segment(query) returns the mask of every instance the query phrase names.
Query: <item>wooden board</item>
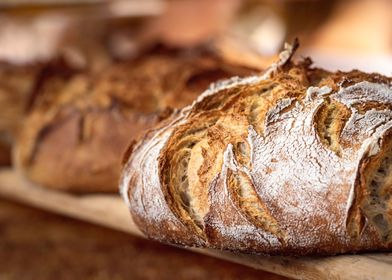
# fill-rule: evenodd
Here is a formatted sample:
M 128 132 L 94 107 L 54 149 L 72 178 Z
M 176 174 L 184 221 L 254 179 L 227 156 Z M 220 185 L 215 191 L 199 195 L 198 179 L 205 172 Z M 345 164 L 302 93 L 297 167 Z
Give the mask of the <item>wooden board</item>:
M 386 253 L 355 255 L 345 255 L 333 257 L 308 258 L 274 257 L 239 254 L 214 250 L 200 249 L 189 249 L 198 253 L 215 257 L 255 268 L 298 279 L 392 279 L 392 253 Z M 34 185 L 26 181 L 13 171 L 8 169 L 2 169 L 0 173 L 0 192 L 1 196 L 51 211 L 130 233 L 142 237 L 142 235 L 130 218 L 127 208 L 118 195 L 73 195 L 46 189 Z

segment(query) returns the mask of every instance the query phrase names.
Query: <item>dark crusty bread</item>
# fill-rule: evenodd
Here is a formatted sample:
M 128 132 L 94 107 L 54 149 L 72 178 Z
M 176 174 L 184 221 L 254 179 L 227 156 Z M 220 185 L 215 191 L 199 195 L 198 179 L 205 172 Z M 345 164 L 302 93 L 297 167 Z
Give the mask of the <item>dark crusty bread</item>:
M 392 79 L 376 74 L 366 74 L 359 71 L 332 73 L 311 67 L 309 58 L 297 64 L 291 61 L 292 47 L 281 54 L 280 60 L 268 69 L 264 75 L 231 80 L 213 85 L 190 106 L 174 114 L 148 133 L 138 144 L 131 147 L 122 173 L 121 190 L 135 222 L 148 237 L 167 243 L 271 254 L 305 255 L 314 254 L 336 254 L 350 252 L 392 249 Z
M 34 88 L 36 77 L 37 77 L 41 67 L 38 65 L 20 66 L 2 62 L 0 64 L 0 165 L 5 165 L 10 164 L 10 153 L 12 142 L 17 132 L 25 114 L 26 108 L 29 102 L 31 92 Z
M 32 111 L 25 122 L 24 128 L 18 140 L 14 155 L 17 166 L 30 180 L 44 186 L 75 192 L 117 192 L 122 156 L 129 143 L 148 128 L 167 116 L 173 108 L 182 107 L 189 104 L 207 85 L 213 81 L 237 75 L 243 76 L 255 73 L 255 69 L 226 62 L 221 56 L 207 48 L 200 47 L 192 52 L 159 48 L 140 57 L 136 61 L 115 63 L 103 71 L 91 73 L 80 73 L 73 76 L 71 80 L 55 88 L 56 92 L 43 86 L 44 92 L 40 94 Z
M 67 63 L 64 59 L 59 57 L 44 63 L 35 63 L 30 65 L 22 64 L 22 65 L 3 62 L 0 63 L 0 155 L 0 165 L 7 163 L 9 164 L 11 159 L 11 150 L 13 143 L 19 132 L 22 126 L 24 119 L 36 100 L 41 91 L 40 89 L 44 83 L 46 88 L 51 88 L 54 92 L 56 87 L 66 81 L 76 70 Z

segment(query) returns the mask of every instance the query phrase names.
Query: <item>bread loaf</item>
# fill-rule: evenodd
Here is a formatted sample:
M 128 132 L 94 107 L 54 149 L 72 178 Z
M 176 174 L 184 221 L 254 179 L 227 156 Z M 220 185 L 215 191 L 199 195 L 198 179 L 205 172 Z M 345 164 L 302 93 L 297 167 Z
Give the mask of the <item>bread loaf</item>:
M 135 61 L 115 63 L 100 72 L 90 73 L 84 72 L 73 76 L 71 80 L 55 88 L 56 92 L 52 92 L 53 88 L 43 86 L 43 90 L 32 111 L 25 122 L 24 128 L 18 140 L 14 155 L 18 168 L 28 179 L 43 186 L 76 192 L 117 192 L 120 171 L 122 155 L 130 141 L 168 115 L 172 109 L 190 104 L 203 88 L 213 81 L 236 75 L 248 75 L 256 70 L 241 65 L 228 63 L 216 53 L 202 47 L 191 52 L 161 48 L 155 50 L 140 57 Z
M 31 92 L 33 88 L 40 69 L 40 65 L 32 65 L 26 66 L 14 65 L 9 63 L 1 62 L 0 65 L 0 165 L 9 165 L 11 160 L 11 145 L 25 114 L 30 97 Z
M 35 63 L 30 65 L 24 64 L 21 65 L 17 64 L 2 62 L 0 64 L 0 165 L 4 163 L 10 164 L 11 158 L 11 151 L 13 143 L 19 132 L 26 116 L 38 97 L 43 91 L 39 89 L 45 84 L 45 88 L 51 88 L 52 93 L 60 84 L 65 82 L 71 75 L 77 71 L 62 58 L 58 57 L 44 63 Z
M 367 74 L 357 71 L 334 73 L 312 67 L 309 58 L 297 63 L 291 61 L 293 46 L 281 54 L 280 60 L 266 71 L 264 75 L 245 78 L 235 78 L 213 85 L 190 106 L 173 114 L 158 126 L 148 132 L 140 142 L 129 149 L 122 173 L 121 192 L 130 209 L 133 219 L 143 232 L 150 238 L 172 244 L 271 254 L 302 255 L 317 254 L 326 255 L 362 251 L 392 249 L 392 79 L 376 74 Z

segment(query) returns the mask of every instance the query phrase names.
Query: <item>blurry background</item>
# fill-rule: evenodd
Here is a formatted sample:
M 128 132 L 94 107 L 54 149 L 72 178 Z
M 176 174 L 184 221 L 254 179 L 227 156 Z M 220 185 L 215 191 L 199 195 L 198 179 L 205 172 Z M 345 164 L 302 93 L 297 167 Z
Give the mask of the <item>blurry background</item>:
M 132 59 L 149 46 L 161 42 L 174 47 L 189 47 L 215 39 L 229 52 L 232 44 L 243 44 L 267 58 L 276 56 L 286 40 L 290 42 L 297 37 L 300 41 L 299 56 L 311 56 L 316 65 L 333 70 L 348 70 L 356 68 L 369 72 L 376 71 L 390 76 L 392 72 L 392 0 L 259 0 L 171 0 L 110 1 L 96 0 L 1 0 L 0 5 L 0 77 L 0 103 L 7 99 L 23 99 L 23 95 L 27 93 L 35 72 L 29 70 L 60 57 L 75 68 L 96 71 L 115 61 Z M 206 277 L 224 279 L 284 279 L 279 277 L 176 249 L 126 236 L 120 233 L 49 214 L 0 199 L 0 279 L 126 279 L 130 278 L 169 279 L 174 275 L 179 279 L 202 279 Z M 11 119 L 18 118 L 28 105 L 24 103 L 21 107 L 0 110 L 0 129 L 13 130 Z M 20 96 L 1 94 L 9 87 L 18 88 Z M 0 151 L 10 141 L 0 134 Z M 0 158 L 0 162 L 10 160 Z
M 388 0 L 203 0 L 196 1 L 190 0 L 147 0 L 141 1 L 133 0 L 84 0 L 80 1 L 68 0 L 1 0 L 0 5 L 0 60 L 21 64 L 47 60 L 59 53 L 65 53 L 68 58 L 81 65 L 96 53 L 104 53 L 109 50 L 114 57 L 125 58 L 135 55 L 140 48 L 153 41 L 159 40 L 175 46 L 190 46 L 220 36 L 235 36 L 251 44 L 263 55 L 272 55 L 277 53 L 285 41 L 291 41 L 296 37 L 300 38 L 302 54 L 312 54 L 322 64 L 333 67 L 341 65 L 346 68 L 358 65 L 369 71 L 376 69 L 385 73 L 391 72 L 392 32 L 392 2 Z

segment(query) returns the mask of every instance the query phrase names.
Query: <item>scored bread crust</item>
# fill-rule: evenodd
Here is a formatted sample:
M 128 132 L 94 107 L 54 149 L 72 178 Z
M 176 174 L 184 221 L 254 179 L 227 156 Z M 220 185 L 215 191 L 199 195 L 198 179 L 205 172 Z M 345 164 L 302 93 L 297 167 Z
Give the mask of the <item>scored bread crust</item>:
M 190 104 L 205 86 L 217 79 L 221 79 L 236 75 L 248 75 L 259 70 L 245 65 L 228 63 L 217 53 L 205 47 L 200 47 L 191 52 L 187 52 L 162 48 L 145 54 L 133 61 L 115 63 L 99 72 L 85 72 L 77 73 L 68 81 L 51 86 L 54 77 L 43 83 L 40 94 L 24 124 L 23 130 L 19 136 L 14 151 L 14 157 L 17 167 L 27 178 L 36 183 L 47 187 L 76 192 L 116 192 L 121 166 L 122 155 L 130 142 L 147 129 L 168 115 L 172 109 Z
M 148 238 L 173 244 L 269 254 L 304 255 L 317 254 L 324 255 L 373 250 L 387 250 L 392 248 L 392 136 L 392 79 L 376 74 L 368 74 L 358 71 L 332 73 L 324 70 L 312 68 L 309 58 L 297 63 L 291 62 L 292 48 L 281 55 L 280 61 L 267 70 L 263 76 L 255 76 L 242 79 L 236 78 L 213 85 L 190 106 L 176 112 L 164 122 L 147 133 L 126 155 L 120 186 L 122 194 L 130 209 L 134 221 Z

